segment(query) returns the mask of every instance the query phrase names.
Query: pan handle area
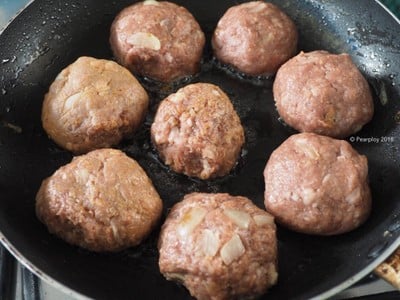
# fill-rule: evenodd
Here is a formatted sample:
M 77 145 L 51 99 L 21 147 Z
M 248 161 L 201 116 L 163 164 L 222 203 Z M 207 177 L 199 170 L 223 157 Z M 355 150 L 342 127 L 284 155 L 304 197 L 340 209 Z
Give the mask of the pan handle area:
M 400 246 L 388 259 L 377 267 L 375 268 L 374 273 L 375 274 L 392 285 L 392 286 L 398 290 L 400 290 Z

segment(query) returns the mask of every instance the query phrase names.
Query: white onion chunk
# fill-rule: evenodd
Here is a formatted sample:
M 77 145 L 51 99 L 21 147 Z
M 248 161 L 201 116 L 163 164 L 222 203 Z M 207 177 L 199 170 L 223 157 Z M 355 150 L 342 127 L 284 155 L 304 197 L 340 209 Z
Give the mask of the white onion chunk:
M 235 224 L 241 228 L 246 229 L 248 229 L 249 225 L 251 221 L 251 216 L 247 213 L 242 211 L 231 209 L 225 209 L 223 212 L 228 218 L 232 220 Z
M 218 251 L 220 242 L 218 237 L 213 231 L 209 229 L 205 229 L 203 232 L 201 240 L 201 244 L 203 253 L 207 256 L 214 257 Z
M 274 217 L 270 215 L 265 214 L 255 215 L 253 218 L 255 222 L 258 226 L 273 225 L 274 223 Z
M 160 41 L 156 36 L 151 33 L 145 32 L 138 32 L 128 37 L 127 42 L 132 45 L 137 47 L 149 49 L 158 51 L 161 47 L 161 45 Z
M 226 243 L 224 245 L 221 249 L 220 254 L 223 261 L 227 266 L 240 257 L 245 253 L 245 249 L 243 244 L 238 234 L 234 234 L 232 238 Z
M 185 214 L 182 218 L 182 220 L 178 226 L 177 230 L 179 235 L 183 237 L 187 237 L 194 229 L 204 218 L 207 212 L 205 208 L 199 207 L 194 207 L 185 213 Z

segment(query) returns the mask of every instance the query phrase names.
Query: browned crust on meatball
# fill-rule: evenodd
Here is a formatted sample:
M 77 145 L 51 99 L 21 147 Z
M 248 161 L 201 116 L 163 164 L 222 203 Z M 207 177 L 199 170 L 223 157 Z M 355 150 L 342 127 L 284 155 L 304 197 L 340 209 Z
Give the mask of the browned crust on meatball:
M 60 146 L 77 154 L 87 152 L 99 148 L 106 148 L 117 144 L 124 138 L 130 137 L 138 129 L 147 112 L 149 100 L 147 93 L 131 73 L 126 69 L 114 62 L 106 60 L 87 57 L 81 57 L 64 69 L 51 85 L 48 92 L 45 96 L 42 109 L 42 124 L 48 135 Z
M 162 101 L 157 111 L 154 122 L 151 127 L 151 134 L 152 140 L 158 151 L 162 160 L 176 172 L 203 179 L 213 178 L 226 175 L 235 165 L 240 154 L 241 148 L 244 142 L 244 131 L 239 118 L 227 95 L 218 87 L 212 84 L 204 83 L 198 83 L 185 86 Z
M 298 36 L 296 27 L 292 20 L 281 10 L 275 5 L 261 1 L 253 1 L 234 6 L 228 9 L 219 22 L 212 38 L 212 44 L 215 56 L 222 62 L 232 65 L 240 71 L 252 75 L 272 74 L 276 72 L 279 67 L 296 53 Z
M 45 224 L 50 232 L 70 243 L 94 251 L 118 251 L 138 244 L 147 236 L 157 223 L 162 211 L 162 202 L 150 179 L 136 161 L 128 157 L 119 150 L 102 149 L 74 158 L 72 162 L 60 168 L 50 177 L 44 180 L 36 196 L 36 213 L 41 222 Z
M 278 222 L 296 231 L 310 234 L 331 235 L 347 232 L 360 226 L 368 217 L 371 209 L 371 195 L 368 180 L 368 165 L 366 157 L 357 153 L 348 142 L 310 133 L 301 133 L 290 137 L 272 153 L 264 171 L 265 183 L 265 204 L 267 211 L 274 215 Z
M 215 194 L 193 193 L 186 196 L 172 208 L 162 228 L 159 240 L 159 249 L 160 253 L 159 264 L 160 270 L 167 279 L 181 281 L 196 299 L 250 299 L 262 294 L 277 281 L 277 250 L 276 227 L 272 216 L 255 206 L 248 198 L 226 194 Z M 229 243 L 233 247 L 227 251 Z
M 132 72 L 164 82 L 169 82 L 198 72 L 205 42 L 205 36 L 196 20 L 186 8 L 166 1 L 143 1 L 130 6 L 121 11 L 115 19 L 111 27 L 110 42 L 113 53 L 121 64 L 129 68 Z
M 358 131 L 372 119 L 374 108 L 372 96 L 367 82 L 355 65 L 348 54 L 332 54 L 325 51 L 315 51 L 307 53 L 301 53 L 284 64 L 278 71 L 273 87 L 273 92 L 278 112 L 284 121 L 289 125 L 302 132 L 312 132 L 333 137 L 343 138 Z

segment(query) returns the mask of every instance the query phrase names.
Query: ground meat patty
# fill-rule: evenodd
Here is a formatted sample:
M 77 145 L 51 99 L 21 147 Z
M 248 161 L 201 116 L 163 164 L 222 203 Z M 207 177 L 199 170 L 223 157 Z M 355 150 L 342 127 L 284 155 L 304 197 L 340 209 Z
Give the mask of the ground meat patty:
M 335 55 L 324 51 L 316 51 L 307 53 L 301 53 L 284 64 L 278 71 L 273 87 L 274 96 L 279 114 L 287 124 L 302 132 L 312 132 L 333 137 L 343 138 L 360 130 L 362 126 L 371 120 L 374 110 L 373 101 L 368 83 L 353 63 L 348 54 Z
M 132 72 L 164 82 L 172 81 L 188 75 L 194 74 L 198 71 L 205 41 L 205 36 L 196 20 L 185 8 L 169 2 L 149 0 L 134 4 L 121 11 L 114 21 L 111 28 L 110 43 L 114 54 L 120 63 L 130 69 Z
M 177 280 L 183 283 L 193 296 L 199 299 L 250 299 L 260 295 L 277 282 L 277 250 L 276 227 L 272 216 L 254 205 L 248 198 L 226 194 L 215 194 L 193 193 L 186 196 L 172 208 L 162 228 L 159 240 L 159 265 L 161 273 L 169 280 Z
M 50 232 L 60 237 L 69 243 L 94 251 L 118 251 L 138 244 L 146 237 L 156 224 L 161 214 L 162 208 L 162 202 L 150 179 L 136 161 L 130 158 L 120 151 L 111 149 L 100 149 L 78 157 L 74 158 L 72 162 L 60 168 L 50 177 L 44 180 L 36 197 L 36 212 L 38 217 L 48 228 Z
M 239 118 L 227 95 L 218 87 L 212 84 L 204 83 L 198 83 L 186 86 L 162 101 L 157 111 L 154 122 L 151 128 L 151 134 L 153 142 L 159 152 L 160 156 L 174 171 L 202 179 L 212 178 L 226 175 L 235 165 L 244 142 L 244 131 Z
M 273 152 L 264 170 L 265 184 L 265 207 L 282 224 L 296 231 L 310 234 L 327 235 L 339 234 L 355 229 L 367 219 L 371 206 L 371 196 L 368 181 L 368 167 L 366 157 L 357 153 L 348 142 L 310 133 L 303 133 L 292 136 Z
M 60 146 L 75 153 L 84 153 L 94 149 L 108 147 L 118 144 L 122 139 L 131 136 L 140 125 L 146 114 L 149 100 L 146 92 L 132 74 L 126 69 L 111 61 L 86 57 L 81 57 L 62 71 L 51 85 L 49 91 L 45 96 L 42 109 L 42 124 L 48 135 Z
M 272 74 L 276 72 L 279 67 L 291 57 L 296 54 L 298 35 L 295 25 L 291 19 L 275 5 L 261 1 L 254 1 L 237 5 L 230 8 L 223 16 L 218 23 L 212 39 L 212 44 L 214 51 L 214 55 L 222 62 L 232 65 L 240 71 L 250 75 Z

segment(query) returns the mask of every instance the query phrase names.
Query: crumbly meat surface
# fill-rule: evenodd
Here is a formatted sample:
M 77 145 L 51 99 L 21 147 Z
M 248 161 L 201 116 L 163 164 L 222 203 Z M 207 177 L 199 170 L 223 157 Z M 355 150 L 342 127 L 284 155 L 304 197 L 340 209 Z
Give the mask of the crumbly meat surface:
M 38 217 L 47 227 L 49 231 L 71 244 L 80 246 L 92 251 L 117 251 L 137 245 L 147 236 L 157 223 L 162 211 L 162 202 L 151 181 L 137 162 L 118 150 L 110 149 L 100 149 L 81 156 L 75 157 L 72 162 L 60 168 L 51 176 L 44 180 L 36 196 L 36 213 Z
M 109 147 L 117 144 L 124 138 L 130 137 L 139 127 L 147 112 L 149 101 L 147 93 L 132 74 L 126 69 L 114 62 L 107 60 L 88 57 L 80 57 L 73 63 L 62 70 L 50 87 L 45 97 L 42 108 L 42 124 L 48 135 L 60 146 L 77 154 L 85 153 L 95 149 Z
M 274 74 L 281 65 L 294 55 L 296 55 L 298 35 L 296 26 L 290 18 L 279 8 L 273 4 L 260 1 L 251 1 L 234 6 L 228 9 L 218 23 L 212 38 L 212 44 L 215 56 L 224 63 L 230 64 L 240 71 L 250 75 L 255 75 Z
M 268 288 L 277 282 L 277 249 L 276 228 L 273 217 L 265 211 L 255 206 L 248 198 L 226 194 L 215 194 L 193 193 L 186 196 L 172 208 L 162 228 L 159 240 L 159 249 L 160 253 L 159 264 L 160 270 L 167 279 L 181 281 L 196 299 L 250 299 L 265 293 Z
M 235 166 L 244 142 L 244 131 L 240 119 L 228 97 L 220 88 L 212 84 L 204 83 L 197 83 L 185 86 L 162 101 L 157 111 L 154 122 L 151 127 L 152 140 L 164 162 L 177 172 L 202 179 L 213 178 L 226 175 Z
M 137 3 L 126 8 L 119 13 L 112 24 L 110 34 L 110 43 L 114 54 L 118 61 L 136 74 L 149 77 L 162 82 L 170 82 L 198 72 L 205 42 L 205 37 L 199 25 L 192 15 L 186 8 L 167 1 L 155 1 L 151 0 Z
M 284 64 L 278 71 L 273 87 L 273 92 L 278 112 L 284 121 L 289 125 L 302 132 L 312 132 L 338 138 L 344 138 L 358 131 L 373 118 L 374 106 L 369 84 L 352 61 L 348 54 L 332 54 L 325 51 L 315 51 L 306 53 L 301 53 Z
M 368 217 L 371 209 L 371 195 L 368 180 L 368 165 L 366 157 L 357 153 L 347 141 L 335 139 L 310 133 L 301 133 L 290 137 L 272 153 L 264 171 L 265 185 L 265 204 L 267 211 L 274 215 L 278 222 L 296 231 L 310 234 L 331 235 L 347 232 L 360 226 Z

